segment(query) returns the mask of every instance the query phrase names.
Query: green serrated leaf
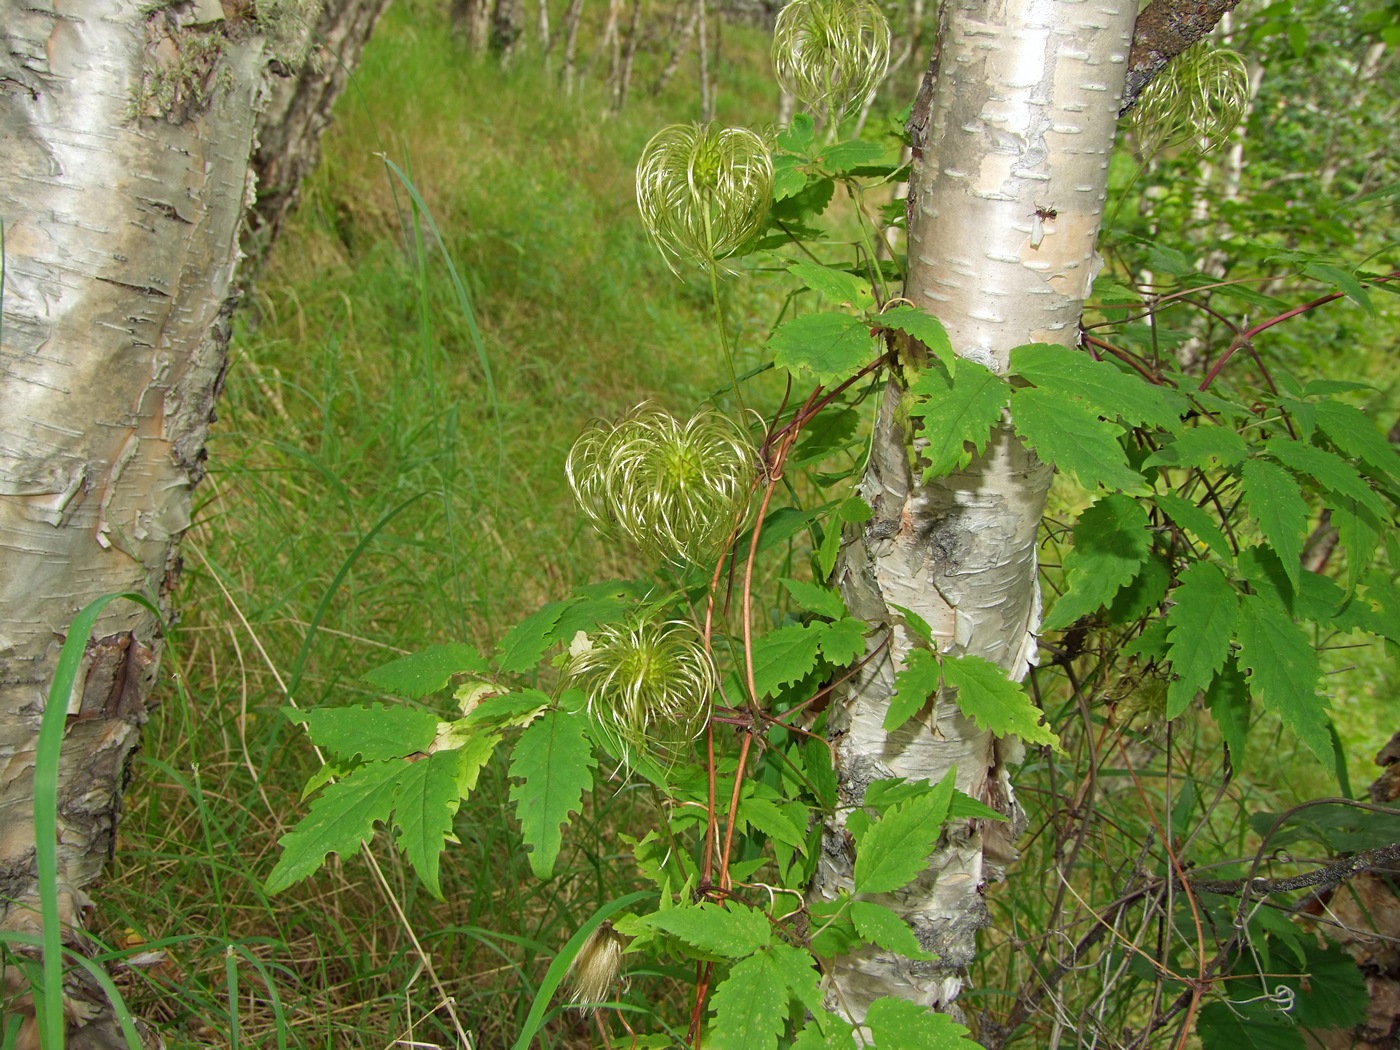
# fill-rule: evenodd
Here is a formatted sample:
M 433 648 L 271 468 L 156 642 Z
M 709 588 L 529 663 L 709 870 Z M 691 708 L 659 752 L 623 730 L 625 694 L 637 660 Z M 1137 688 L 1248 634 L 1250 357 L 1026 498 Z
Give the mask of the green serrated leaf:
M 488 725 L 502 728 L 524 726 L 535 720 L 551 703 L 550 697 L 540 690 L 524 689 L 508 693 L 487 697 L 472 707 L 463 718 L 467 723 L 473 725 Z
M 945 1014 L 937 1013 L 911 1001 L 886 996 L 872 1003 L 866 1015 L 866 1024 L 870 1029 L 879 1050 L 970 1050 L 977 1045 L 967 1038 L 970 1031 Z
M 998 736 L 1018 736 L 1030 744 L 1047 744 L 1060 750 L 1059 739 L 1050 727 L 1041 723 L 1042 714 L 1020 684 L 1010 681 L 1003 669 L 981 657 L 969 654 L 954 658 L 944 658 L 942 665 L 943 685 L 957 690 L 954 699 L 963 713 L 974 719 L 980 728 L 990 730 Z
M 997 822 L 1005 822 L 1009 820 L 1008 816 L 959 790 L 955 790 L 949 809 L 948 819 L 970 819 L 989 820 Z
M 799 829 L 777 805 L 770 800 L 753 797 L 741 798 L 739 809 L 739 816 L 741 820 L 771 838 L 795 848 L 799 852 L 805 852 L 806 842 L 806 829 Z
M 410 765 L 397 759 L 360 766 L 342 779 L 328 786 L 312 804 L 308 813 L 297 825 L 280 839 L 282 854 L 266 882 L 265 889 L 268 894 L 275 894 L 312 874 L 321 867 L 327 855 L 333 852 L 344 858 L 354 856 L 373 835 L 375 823 L 387 823 L 392 810 L 397 777 Z
M 1338 267 L 1315 261 L 1307 263 L 1303 268 L 1304 274 L 1334 286 L 1363 307 L 1372 316 L 1376 315 L 1377 311 L 1365 287 L 1352 273 Z
M 1143 564 L 1139 572 L 1130 583 L 1119 591 L 1108 608 L 1106 617 L 1108 624 L 1119 625 L 1131 623 L 1145 616 L 1160 606 L 1172 582 L 1172 565 L 1170 559 L 1158 552 L 1152 552 Z
M 780 155 L 773 158 L 774 177 L 773 182 L 773 201 L 782 201 L 800 193 L 806 185 L 807 177 L 803 162 L 800 158 Z
M 835 667 L 846 667 L 865 654 L 865 637 L 869 626 L 863 621 L 848 617 L 844 617 L 831 623 L 811 625 L 819 632 L 821 650 L 824 658 Z
M 1315 480 L 1323 490 L 1352 500 L 1369 510 L 1378 517 L 1384 518 L 1387 510 L 1380 498 L 1351 466 L 1335 454 L 1307 443 L 1289 438 L 1274 438 L 1266 444 L 1265 451 L 1293 470 Z
M 459 761 L 457 773 L 457 791 L 459 799 L 465 800 L 476 787 L 482 769 L 492 756 L 501 739 L 500 734 L 476 732 L 457 750 Z
M 773 351 L 775 364 L 791 373 L 795 378 L 825 386 L 835 385 L 852 376 L 872 360 L 876 353 L 867 323 L 858 318 L 838 313 L 812 313 L 792 319 L 777 327 L 766 346 Z
M 674 935 L 694 949 L 705 954 L 735 959 L 748 956 L 771 943 L 770 921 L 762 912 L 731 900 L 725 908 L 711 902 L 659 911 L 643 919 L 646 924 Z
M 1374 475 L 1400 481 L 1400 454 L 1369 417 L 1359 410 L 1340 401 L 1326 400 L 1315 405 L 1318 426 L 1329 440 L 1338 450 L 1364 465 Z
M 358 757 L 367 762 L 400 757 L 426 750 L 436 737 L 438 720 L 432 712 L 406 707 L 375 704 L 369 706 L 348 708 L 282 709 L 290 722 L 305 726 L 311 741 L 342 760 L 352 761 Z
M 550 879 L 562 841 L 561 827 L 580 806 L 583 793 L 592 783 L 592 772 L 595 762 L 584 728 L 585 718 L 558 711 L 549 711 L 522 732 L 514 747 L 509 772 L 517 782 L 511 785 L 510 797 L 515 803 L 532 870 L 541 879 Z
M 1365 507 L 1352 500 L 1338 499 L 1332 509 L 1331 521 L 1338 531 L 1339 541 L 1347 555 L 1347 590 L 1354 589 L 1371 567 L 1386 527 Z
M 842 618 L 846 615 L 846 607 L 840 595 L 834 589 L 818 584 L 784 578 L 779 581 L 800 607 L 807 610 L 834 620 Z
M 853 408 L 843 408 L 838 411 L 829 409 L 822 412 L 803 428 L 801 442 L 787 458 L 786 464 L 788 468 L 819 462 L 851 445 L 861 422 L 861 414 Z
M 1233 763 L 1237 768 L 1241 766 L 1245 750 L 1250 718 L 1249 697 L 1245 677 L 1234 658 L 1230 657 L 1212 681 L 1205 695 L 1205 705 L 1218 725 L 1222 738 L 1229 749 Z
M 1325 713 L 1326 703 L 1316 692 L 1320 669 L 1316 654 L 1305 630 L 1291 619 L 1285 611 L 1256 595 L 1245 595 L 1242 600 L 1243 622 L 1239 631 L 1240 663 L 1247 671 L 1251 692 L 1268 708 L 1276 712 L 1324 765 L 1330 768 L 1333 762 L 1333 751 Z
M 817 292 L 824 298 L 834 305 L 848 305 L 862 312 L 874 304 L 870 281 L 846 271 L 837 269 L 806 260 L 800 260 L 789 263 L 789 272 L 802 281 L 805 286 Z
M 1199 690 L 1206 689 L 1225 663 L 1240 617 L 1239 596 L 1219 568 L 1211 563 L 1197 562 L 1184 572 L 1181 583 L 1173 594 L 1174 604 L 1166 616 L 1170 629 L 1168 651 L 1176 677 L 1168 687 L 1166 717 L 1174 720 L 1189 706 Z
M 851 1026 L 833 1015 L 822 1012 L 816 1014 L 797 1034 L 792 1044 L 791 1050 L 856 1050 Z
M 1244 464 L 1241 473 L 1248 511 L 1258 524 L 1262 533 L 1276 552 L 1292 586 L 1297 588 L 1303 537 L 1307 521 L 1307 506 L 1296 481 L 1290 473 L 1265 460 L 1251 459 Z
M 1132 493 L 1146 492 L 1144 478 L 1130 467 L 1120 440 L 1123 433 L 1121 426 L 1100 419 L 1097 413 L 1082 401 L 1032 387 L 1016 391 L 1011 396 L 1011 411 L 1016 431 L 1041 459 L 1072 475 L 1085 487 L 1091 489 L 1099 485 Z
M 924 951 L 911 927 L 897 914 L 889 908 L 874 902 L 856 900 L 851 903 L 851 916 L 857 930 L 861 935 L 881 948 L 907 958 L 919 960 L 931 960 L 937 958 L 937 954 Z
M 945 327 L 932 313 L 906 305 L 899 305 L 884 311 L 879 317 L 877 322 L 883 327 L 904 332 L 922 344 L 950 372 L 955 366 L 955 353 Z
M 556 640 L 554 630 L 563 613 L 575 602 L 571 600 L 549 603 L 514 626 L 499 643 L 496 655 L 497 669 L 503 674 L 528 672 L 538 664 L 544 653 Z
M 778 942 L 771 945 L 767 950 L 774 968 L 782 980 L 791 998 L 815 1015 L 821 1013 L 823 1008 L 823 998 L 821 990 L 821 974 L 812 955 L 808 951 Z
M 978 364 L 960 358 L 955 361 L 950 378 L 938 369 L 925 369 L 910 387 L 909 394 L 917 398 L 908 409 L 909 416 L 923 419 L 921 436 L 929 442 L 919 455 L 928 462 L 923 471 L 925 482 L 968 466 L 974 453 L 985 449 L 1006 405 L 1008 388 L 1005 380 Z
M 1153 384 L 1134 374 L 1125 373 L 1107 361 L 1095 361 L 1085 352 L 1052 344 L 1036 343 L 1013 349 L 1010 356 L 1012 370 L 1042 390 L 1081 399 L 1097 414 L 1108 419 L 1119 418 L 1134 426 L 1146 425 L 1174 432 L 1181 429 L 1181 418 L 1189 409 L 1189 400 L 1172 388 Z
M 1306 1050 L 1303 1035 L 1297 1025 L 1270 1000 L 1257 1000 L 1239 1005 L 1212 1001 L 1201 1008 L 1196 1030 L 1203 1050 Z
M 1228 561 L 1231 557 L 1230 547 L 1223 533 L 1208 513 L 1194 503 L 1172 494 L 1154 494 L 1153 499 L 1161 510 L 1179 527 L 1191 533 L 1221 559 Z
M 815 669 L 822 634 L 810 625 L 789 624 L 760 638 L 753 646 L 753 656 L 755 687 L 760 697 L 776 694 L 781 687 L 799 681 Z
M 715 989 L 711 1003 L 714 1020 L 704 1043 L 713 1050 L 776 1050 L 778 1039 L 786 1027 L 789 995 L 782 977 L 769 952 L 759 952 L 735 964 L 730 973 Z
M 934 790 L 907 800 L 884 814 L 879 820 L 872 823 L 857 837 L 857 851 L 854 869 L 854 892 L 863 895 L 892 892 L 905 886 L 926 868 L 927 860 L 942 832 L 952 795 L 954 771 L 950 770 Z
M 1123 495 L 1107 495 L 1084 511 L 1074 527 L 1074 547 L 1065 560 L 1066 590 L 1047 616 L 1043 625 L 1046 630 L 1061 629 L 1109 604 L 1118 590 L 1131 582 L 1139 572 L 1150 551 L 1151 537 L 1146 509 L 1139 501 Z
M 936 648 L 934 642 L 932 628 L 922 616 L 912 610 L 894 603 L 890 603 L 889 607 L 899 613 L 906 629 L 914 636 L 931 649 Z
M 782 149 L 793 153 L 804 154 L 809 150 L 815 140 L 815 123 L 813 117 L 806 113 L 798 113 L 793 118 L 790 125 L 776 135 L 776 144 Z
M 938 690 L 941 680 L 941 669 L 937 657 L 927 649 L 915 648 L 906 653 L 905 666 L 895 675 L 895 691 L 892 696 L 882 725 L 886 732 L 893 732 L 915 715 Z
M 460 802 L 459 779 L 462 761 L 461 751 L 438 751 L 421 761 L 410 763 L 395 782 L 393 823 L 397 842 L 425 886 L 435 898 L 442 900 L 439 872 L 440 857 Z
M 882 144 L 863 140 L 847 140 L 824 148 L 818 159 L 823 169 L 834 174 L 842 174 L 856 169 L 894 161 L 892 151 Z
M 1248 449 L 1243 439 L 1234 431 L 1221 426 L 1203 425 L 1186 429 L 1143 462 L 1144 469 L 1156 466 L 1188 466 L 1212 470 L 1232 467 L 1243 461 L 1248 454 Z
M 435 646 L 399 659 L 375 669 L 362 676 L 364 681 L 388 693 L 410 699 L 417 699 L 444 688 L 454 675 L 480 672 L 486 670 L 486 662 L 474 647 L 459 642 Z
M 837 782 L 830 745 L 824 740 L 810 739 L 803 746 L 803 757 L 808 781 L 819 803 L 827 810 L 834 810 L 838 799 Z

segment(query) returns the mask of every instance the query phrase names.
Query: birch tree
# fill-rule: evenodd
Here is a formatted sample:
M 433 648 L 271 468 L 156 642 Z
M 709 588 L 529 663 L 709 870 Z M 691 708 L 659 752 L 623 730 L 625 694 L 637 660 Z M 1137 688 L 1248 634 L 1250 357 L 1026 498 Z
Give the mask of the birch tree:
M 5 46 L 1 55 L 0 221 L 3 225 L 3 343 L 0 349 L 0 758 L 6 769 L 0 830 L 0 929 L 33 934 L 40 927 L 33 798 L 37 736 L 60 646 L 75 614 L 100 595 L 123 591 L 147 595 L 168 617 L 181 566 L 178 543 L 190 520 L 192 490 L 205 473 L 205 444 L 224 372 L 242 227 L 256 188 L 253 160 L 270 69 L 284 75 L 306 55 L 318 8 L 281 8 L 276 22 L 229 14 L 218 3 L 146 3 L 0 4 Z M 115 602 L 100 617 L 70 700 L 58 770 L 58 897 L 66 941 L 82 951 L 81 927 L 93 903 L 86 894 L 114 847 L 115 832 L 161 651 L 161 623 L 130 602 Z M 320 56 L 322 72 L 276 90 L 275 118 L 263 127 L 287 155 L 262 167 L 279 175 L 277 208 L 261 218 L 268 235 L 274 231 L 343 79 L 338 62 L 353 64 L 386 0 L 331 2 L 318 41 L 336 48 Z M 66 1012 L 88 1046 L 121 1044 L 104 993 L 74 976 Z M 33 1009 L 23 995 L 3 1006 L 10 1017 Z M 21 1046 L 36 1038 L 32 1017 L 20 1034 Z

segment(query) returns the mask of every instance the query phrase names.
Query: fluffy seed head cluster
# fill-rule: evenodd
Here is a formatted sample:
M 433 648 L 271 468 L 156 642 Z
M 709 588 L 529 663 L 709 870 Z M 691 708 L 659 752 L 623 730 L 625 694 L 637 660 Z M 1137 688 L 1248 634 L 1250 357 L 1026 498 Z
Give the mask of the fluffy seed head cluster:
M 771 51 L 776 77 L 784 89 L 832 121 L 839 121 L 848 111 L 864 102 L 882 81 L 888 67 L 891 35 L 888 22 L 878 5 L 870 0 L 793 0 L 778 14 Z
M 580 1005 L 596 1004 L 607 1001 L 612 993 L 620 971 L 626 940 L 624 936 L 615 930 L 611 922 L 604 921 L 585 940 L 570 968 L 571 984 L 570 1002 Z
M 634 542 L 646 555 L 676 562 L 700 562 L 713 553 L 745 518 L 755 476 L 756 455 L 740 427 L 721 413 L 703 410 L 684 422 L 660 410 L 639 409 L 616 424 L 596 423 L 574 443 L 565 466 L 568 478 L 582 512 L 605 534 L 620 532 Z
M 712 124 L 674 124 L 660 130 L 646 145 L 637 169 L 637 199 L 645 227 L 674 273 L 676 260 L 689 259 L 709 268 L 732 254 L 761 231 L 772 199 L 773 171 L 770 150 L 759 134 L 744 128 L 727 128 Z
M 610 740 L 616 753 L 626 762 L 644 754 L 668 766 L 707 723 L 717 679 L 714 665 L 694 627 L 682 622 L 638 622 L 603 626 L 574 654 L 566 668 L 567 682 L 585 692 L 589 714 Z
M 1211 47 L 1207 41 L 1202 41 L 1183 51 L 1144 89 L 1129 118 L 1147 154 L 1193 140 L 1201 153 L 1208 153 L 1224 142 L 1244 117 L 1249 101 L 1249 81 L 1247 67 L 1239 54 L 1231 50 Z

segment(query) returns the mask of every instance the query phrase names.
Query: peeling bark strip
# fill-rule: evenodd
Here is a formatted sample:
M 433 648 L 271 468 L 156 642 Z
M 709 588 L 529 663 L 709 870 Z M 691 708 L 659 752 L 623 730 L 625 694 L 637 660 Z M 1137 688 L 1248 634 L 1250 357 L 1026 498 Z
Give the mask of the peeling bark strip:
M 940 317 L 958 353 L 1003 373 L 1012 348 L 1032 341 L 1075 346 L 1082 303 L 1101 264 L 1094 247 L 1105 200 L 1108 166 L 1137 6 L 1135 0 L 1092 3 L 1063 0 L 950 0 L 944 9 L 940 53 L 923 150 L 912 173 L 908 298 Z M 936 781 L 955 764 L 959 788 L 1011 815 L 1016 811 L 1006 766 L 1019 758 L 1019 740 L 994 740 L 941 695 L 894 735 L 881 728 L 896 673 L 915 641 L 891 606 L 911 608 L 932 626 L 942 653 L 982 655 L 1021 679 L 1035 658 L 1040 605 L 1036 574 L 1036 537 L 1052 471 L 1026 450 L 1006 426 L 964 471 L 923 484 L 913 462 L 919 441 L 900 409 L 901 389 L 895 380 L 887 388 L 862 493 L 876 514 L 848 538 L 835 574 L 852 615 L 892 629 L 889 649 L 869 663 L 830 719 L 843 807 L 828 830 L 812 893 L 829 899 L 851 886 L 854 858 L 842 825 L 873 779 L 895 776 Z M 914 885 L 880 900 L 903 915 L 936 962 L 915 962 L 871 948 L 835 961 L 832 1006 L 861 1020 L 873 999 L 892 994 L 943 1010 L 952 1007 L 975 951 L 975 933 L 987 920 L 982 888 L 1015 856 L 1016 826 L 969 823 L 949 832 Z M 1054 209 L 1056 219 L 1033 237 L 1037 209 Z M 868 644 L 872 652 L 884 633 L 878 629 Z
M 1239 0 L 1154 0 L 1138 17 L 1130 56 L 1120 115 L 1132 109 L 1142 91 L 1170 60 L 1213 30 L 1225 13 L 1237 6 Z
M 35 932 L 39 921 L 33 814 L 34 763 L 40 723 L 61 645 L 74 615 L 102 594 L 135 591 L 167 604 L 179 572 L 178 541 L 190 522 L 192 488 L 203 474 L 204 448 L 225 364 L 241 225 L 254 183 L 250 167 L 267 66 L 282 54 L 302 52 L 310 26 L 281 24 L 271 50 L 262 27 L 205 0 L 151 6 L 142 0 L 0 0 L 0 209 L 5 251 L 0 347 L 0 771 L 0 929 Z M 90 903 L 84 892 L 107 860 L 159 653 L 159 625 L 130 602 L 113 602 L 99 620 L 70 707 L 58 774 L 58 890 L 64 923 L 79 928 Z M 77 1046 L 124 1046 L 101 991 L 77 970 L 65 1003 Z M 361 44 L 386 0 L 340 0 L 332 6 L 359 16 L 347 33 Z M 324 94 L 306 108 L 291 102 L 277 115 L 316 135 L 332 98 Z M 0 985 L 0 1014 L 25 1008 L 7 994 L 24 990 Z M 298 10 L 313 21 L 320 5 L 312 0 Z M 296 154 L 296 133 L 276 139 Z M 335 44 L 334 21 L 319 24 Z

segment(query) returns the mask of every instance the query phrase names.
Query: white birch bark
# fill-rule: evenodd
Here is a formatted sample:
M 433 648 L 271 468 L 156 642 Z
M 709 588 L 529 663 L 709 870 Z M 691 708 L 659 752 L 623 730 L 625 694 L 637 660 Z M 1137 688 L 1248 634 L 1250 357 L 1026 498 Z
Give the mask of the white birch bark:
M 1135 0 L 950 0 L 943 13 L 942 52 L 924 146 L 915 159 L 907 296 L 943 321 L 959 354 L 1004 373 L 1011 348 L 1033 341 L 1075 345 L 1083 302 L 1100 264 L 1094 247 L 1105 200 L 1108 164 L 1137 7 Z M 847 540 L 835 575 L 853 615 L 892 628 L 891 644 L 866 669 L 832 713 L 831 730 L 843 805 L 828 833 L 812 893 L 829 899 L 852 885 L 853 852 L 841 824 L 875 778 L 939 779 L 956 765 L 958 788 L 1010 814 L 1015 808 L 1007 768 L 1019 758 L 1019 741 L 993 739 L 941 695 L 894 735 L 881 728 L 896 674 L 913 642 L 892 605 L 908 607 L 932 625 L 941 653 L 980 655 L 1021 679 L 1035 658 L 1040 606 L 1036 569 L 1036 535 L 1052 473 L 1003 425 L 986 452 L 962 471 L 924 485 L 911 461 L 919 441 L 900 408 L 901 387 L 893 380 L 886 391 L 862 494 L 876 514 Z M 872 948 L 836 960 L 830 1003 L 859 1022 L 874 999 L 891 994 L 944 1010 L 952 1008 L 975 950 L 975 932 L 987 922 L 983 891 L 1014 856 L 1015 827 L 972 822 L 950 830 L 915 884 L 881 900 L 904 916 L 937 962 L 915 962 Z
M 257 25 L 209 0 L 152 6 L 141 0 L 0 0 L 0 219 L 4 224 L 4 267 L 0 323 L 0 822 L 0 929 L 39 932 L 33 794 L 37 738 L 61 644 L 75 614 L 103 593 L 135 591 L 167 606 L 180 569 L 177 542 L 190 521 L 192 489 L 204 473 L 205 444 L 226 361 L 241 225 L 254 190 L 252 159 L 269 62 L 282 62 Z M 158 622 L 130 602 L 115 602 L 99 619 L 71 700 L 58 771 L 58 888 L 65 938 L 74 945 L 90 904 L 86 894 L 109 855 L 160 649 Z M 66 1006 L 75 1046 L 123 1045 L 103 995 L 90 986 L 70 986 Z M 384 0 L 338 5 L 346 17 L 377 17 Z M 298 120 L 287 150 L 321 129 L 314 121 Z M 32 1011 L 32 1003 L 5 1000 L 9 985 L 0 988 L 0 1013 Z M 319 4 L 305 4 L 303 31 L 315 23 Z M 20 1034 L 20 1045 L 33 1036 L 31 1017 Z

